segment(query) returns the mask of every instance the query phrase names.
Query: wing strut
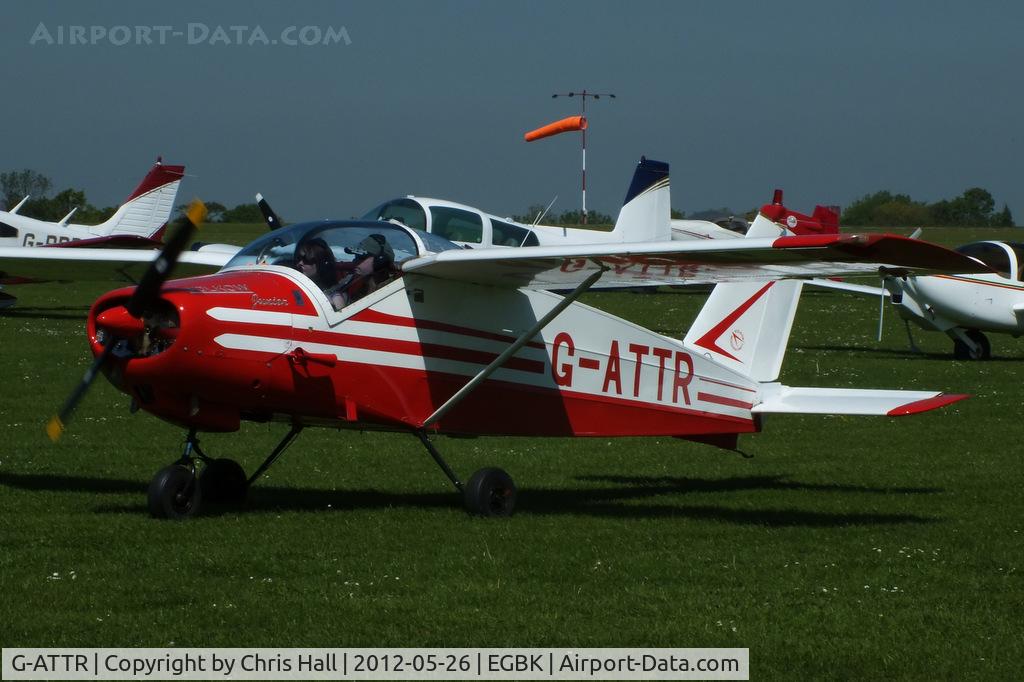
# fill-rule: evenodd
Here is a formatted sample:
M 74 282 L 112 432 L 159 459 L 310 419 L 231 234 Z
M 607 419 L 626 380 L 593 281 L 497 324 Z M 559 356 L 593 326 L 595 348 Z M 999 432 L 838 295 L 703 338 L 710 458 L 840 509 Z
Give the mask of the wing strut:
M 546 326 L 593 285 L 608 268 L 602 268 L 591 275 L 560 301 L 528 330 L 522 334 L 504 351 L 460 389 L 421 424 L 420 428 L 425 429 L 436 422 L 460 402 L 481 383 L 500 367 Z

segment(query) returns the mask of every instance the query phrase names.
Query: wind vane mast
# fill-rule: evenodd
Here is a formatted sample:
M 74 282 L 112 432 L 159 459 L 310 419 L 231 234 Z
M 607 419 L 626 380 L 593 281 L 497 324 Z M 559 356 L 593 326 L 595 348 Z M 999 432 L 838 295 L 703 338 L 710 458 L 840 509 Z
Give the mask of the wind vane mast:
M 581 131 L 582 149 L 582 164 L 581 177 L 582 199 L 582 224 L 587 224 L 586 191 L 586 134 L 587 122 L 585 114 L 587 98 L 599 99 L 603 97 L 615 99 L 616 95 L 612 93 L 595 93 L 584 90 L 580 92 L 557 93 L 552 95 L 552 98 L 565 97 L 581 97 L 581 115 L 577 117 L 570 117 L 531 132 L 526 134 L 526 140 L 530 141 L 561 132 L 576 130 Z

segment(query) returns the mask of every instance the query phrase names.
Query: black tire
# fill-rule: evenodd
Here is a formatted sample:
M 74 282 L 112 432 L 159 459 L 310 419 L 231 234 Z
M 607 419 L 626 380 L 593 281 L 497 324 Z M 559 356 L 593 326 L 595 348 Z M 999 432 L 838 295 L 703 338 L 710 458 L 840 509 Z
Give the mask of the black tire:
M 990 343 L 986 336 L 978 330 L 974 329 L 966 330 L 966 336 L 979 346 L 979 351 L 975 352 L 965 343 L 957 338 L 954 342 L 954 357 L 958 360 L 989 360 L 991 357 L 991 348 Z
M 248 489 L 248 479 L 243 468 L 234 460 L 223 458 L 218 458 L 207 463 L 199 476 L 199 483 L 202 493 L 202 499 L 208 503 L 237 504 L 244 502 Z
M 975 359 L 987 360 L 991 359 L 991 346 L 989 341 L 985 335 L 980 331 L 975 329 L 967 330 L 967 336 L 980 347 L 980 355 Z
M 490 467 L 481 469 L 475 472 L 464 487 L 464 500 L 466 507 L 471 513 L 488 517 L 505 517 L 513 515 L 517 493 L 517 489 L 511 477 L 503 469 Z
M 200 487 L 192 471 L 183 465 L 175 464 L 160 470 L 151 481 L 148 491 L 148 507 L 152 516 L 160 519 L 183 520 L 197 513 L 200 505 L 201 495 Z

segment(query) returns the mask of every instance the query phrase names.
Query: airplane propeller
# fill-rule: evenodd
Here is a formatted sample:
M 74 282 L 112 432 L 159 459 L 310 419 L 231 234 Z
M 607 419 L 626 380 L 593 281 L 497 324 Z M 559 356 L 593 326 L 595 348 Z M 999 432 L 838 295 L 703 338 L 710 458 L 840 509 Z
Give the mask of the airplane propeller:
M 275 213 L 261 193 L 256 193 L 257 204 L 260 209 L 268 228 L 272 231 L 283 226 L 279 216 Z
M 175 231 L 159 254 L 146 271 L 131 297 L 122 310 L 116 308 L 101 314 L 97 319 L 111 323 L 109 328 L 125 333 L 144 329 L 143 316 L 158 299 L 161 287 L 170 276 L 176 263 L 198 226 L 206 216 L 208 210 L 200 200 L 194 200 L 178 222 Z M 51 440 L 55 442 L 61 437 L 74 412 L 112 353 L 118 341 L 116 334 L 110 333 L 103 340 L 103 349 L 87 370 L 58 413 L 47 422 L 46 431 Z

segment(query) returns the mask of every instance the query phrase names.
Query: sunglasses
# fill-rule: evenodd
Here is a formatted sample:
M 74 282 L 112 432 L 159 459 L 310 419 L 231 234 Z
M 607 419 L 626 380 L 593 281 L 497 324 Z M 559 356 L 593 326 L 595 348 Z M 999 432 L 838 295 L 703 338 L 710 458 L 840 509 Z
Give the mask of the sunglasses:
M 317 265 L 317 260 L 314 255 L 308 254 L 302 254 L 297 257 L 297 262 L 309 265 Z

